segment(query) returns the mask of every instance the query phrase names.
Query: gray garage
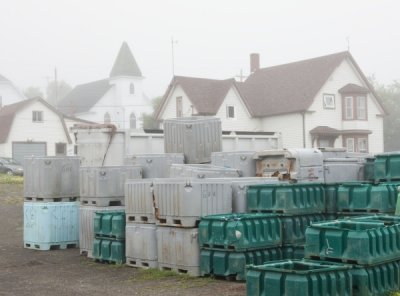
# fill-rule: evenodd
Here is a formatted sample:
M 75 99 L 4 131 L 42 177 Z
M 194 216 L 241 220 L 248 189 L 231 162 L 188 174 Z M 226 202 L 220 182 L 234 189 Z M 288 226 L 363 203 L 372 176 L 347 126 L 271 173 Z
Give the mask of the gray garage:
M 13 142 L 12 145 L 12 157 L 18 161 L 22 163 L 25 156 L 45 156 L 47 155 L 46 142 Z

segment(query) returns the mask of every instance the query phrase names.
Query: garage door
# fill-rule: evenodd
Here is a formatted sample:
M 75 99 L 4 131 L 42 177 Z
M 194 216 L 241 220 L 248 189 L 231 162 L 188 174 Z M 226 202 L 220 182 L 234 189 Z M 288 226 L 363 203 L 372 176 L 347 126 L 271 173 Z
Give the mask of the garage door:
M 25 156 L 46 156 L 46 143 L 24 142 L 18 142 L 12 144 L 12 157 L 18 161 L 22 163 Z

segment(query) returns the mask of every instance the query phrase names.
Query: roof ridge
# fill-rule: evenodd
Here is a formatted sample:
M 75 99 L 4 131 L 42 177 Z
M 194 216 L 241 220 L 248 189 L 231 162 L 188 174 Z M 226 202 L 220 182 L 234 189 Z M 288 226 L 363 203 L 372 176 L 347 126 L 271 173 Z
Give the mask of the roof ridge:
M 265 69 L 271 69 L 277 67 L 285 66 L 290 65 L 304 63 L 317 60 L 324 59 L 330 57 L 343 55 L 344 56 L 349 56 L 351 52 L 347 51 L 341 51 L 343 52 L 339 52 L 331 54 L 321 56 L 317 57 L 299 60 L 293 62 L 289 62 L 281 64 L 271 66 L 258 69 L 261 71 Z

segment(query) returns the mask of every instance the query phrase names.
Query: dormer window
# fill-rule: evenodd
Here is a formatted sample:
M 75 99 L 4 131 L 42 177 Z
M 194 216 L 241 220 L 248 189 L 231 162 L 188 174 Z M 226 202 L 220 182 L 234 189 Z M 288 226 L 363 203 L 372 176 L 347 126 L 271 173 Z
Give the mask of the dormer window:
M 339 93 L 341 93 L 343 101 L 342 100 L 343 110 L 343 120 L 367 120 L 368 115 L 367 108 L 367 95 L 370 91 L 368 89 L 358 85 L 354 84 L 348 84 L 340 89 L 339 88 Z
M 135 90 L 134 84 L 132 82 L 130 85 L 130 90 L 129 88 L 130 94 L 134 94 Z

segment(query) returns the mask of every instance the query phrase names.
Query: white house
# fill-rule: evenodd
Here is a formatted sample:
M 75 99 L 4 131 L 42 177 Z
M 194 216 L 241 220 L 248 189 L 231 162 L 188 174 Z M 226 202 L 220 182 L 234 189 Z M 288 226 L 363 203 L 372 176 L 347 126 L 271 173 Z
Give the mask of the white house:
M 9 80 L 0 74 L 0 107 L 18 102 L 26 99 L 25 95 Z
M 383 151 L 383 117 L 386 113 L 381 101 L 349 52 L 341 52 L 326 56 L 260 69 L 258 54 L 251 54 L 251 75 L 243 82 L 238 82 L 233 79 L 219 80 L 177 76 L 173 78 L 156 113 L 157 119 L 161 121 L 167 118 L 197 115 L 211 115 L 221 118 L 223 131 L 273 131 L 282 133 L 282 142 L 284 148 L 309 147 L 346 147 L 348 151 L 377 153 Z
M 90 122 L 64 115 L 57 110 L 41 98 L 33 98 L 5 106 L 0 109 L 0 156 L 7 157 L 12 157 L 20 161 L 26 156 L 41 156 L 75 155 L 75 139 L 69 128 L 75 124 L 84 123 L 90 123 Z
M 150 102 L 144 93 L 143 86 L 143 77 L 141 71 L 126 42 L 124 42 L 113 65 L 109 78 L 76 86 L 58 105 L 58 109 L 65 114 L 72 115 L 78 118 L 98 123 L 114 123 L 118 128 L 125 129 L 132 129 L 141 128 L 143 124 L 142 118 L 143 114 L 152 114 L 152 107 Z

